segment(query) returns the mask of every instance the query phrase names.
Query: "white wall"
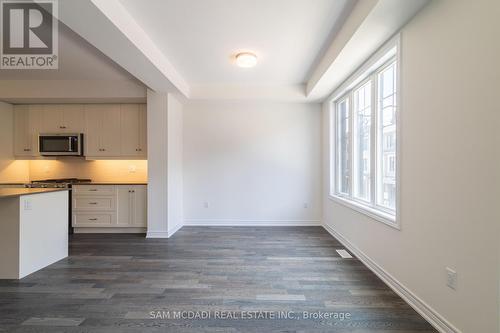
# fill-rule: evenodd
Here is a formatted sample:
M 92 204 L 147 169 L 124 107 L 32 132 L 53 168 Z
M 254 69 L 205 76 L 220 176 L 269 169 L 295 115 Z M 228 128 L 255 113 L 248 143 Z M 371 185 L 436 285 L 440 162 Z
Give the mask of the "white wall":
M 186 103 L 184 110 L 184 207 L 186 224 L 240 224 L 244 225 L 281 224 L 319 224 L 321 212 L 321 167 L 320 163 L 321 129 L 320 123 L 321 119 L 320 105 L 316 104 L 228 101 L 200 101 Z
M 167 147 L 168 141 L 168 93 L 159 93 L 147 90 L 147 130 L 148 152 L 148 200 L 147 204 L 148 218 L 148 224 L 147 237 L 168 237 L 168 151 Z
M 29 180 L 29 166 L 28 161 L 18 161 L 14 160 L 13 151 L 14 130 L 13 125 L 13 107 L 11 104 L 0 102 L 0 183 L 11 182 L 25 182 Z
M 402 30 L 402 49 L 401 72 L 402 83 L 401 128 L 401 232 L 327 199 L 327 188 L 324 188 L 324 222 L 372 260 L 456 328 L 463 332 L 498 332 L 499 258 L 499 219 L 497 202 L 500 195 L 498 185 L 498 137 L 493 137 L 500 127 L 498 112 L 498 93 L 500 89 L 500 46 L 498 42 L 500 3 L 496 1 L 441 0 L 432 2 Z M 327 113 L 324 112 L 324 185 L 328 184 L 328 152 Z M 446 286 L 445 270 L 447 266 L 458 271 L 458 288 L 455 292 Z
M 68 256 L 68 215 L 69 195 L 68 191 L 58 191 L 49 193 L 21 196 L 19 199 L 19 222 L 19 239 L 19 279 L 60 260 Z M 27 201 L 31 207 L 30 211 L 21 207 L 26 207 Z M 14 223 L 14 221 L 9 221 L 9 223 Z
M 168 189 L 168 232 L 170 236 L 177 231 L 183 224 L 183 155 L 183 106 L 174 95 L 169 94 L 168 101 Z
M 182 158 L 183 150 L 182 136 L 183 128 L 183 106 L 175 96 L 169 93 L 155 92 L 148 90 L 147 94 L 148 148 L 148 223 L 147 238 L 166 238 L 172 236 L 183 224 L 183 162 Z

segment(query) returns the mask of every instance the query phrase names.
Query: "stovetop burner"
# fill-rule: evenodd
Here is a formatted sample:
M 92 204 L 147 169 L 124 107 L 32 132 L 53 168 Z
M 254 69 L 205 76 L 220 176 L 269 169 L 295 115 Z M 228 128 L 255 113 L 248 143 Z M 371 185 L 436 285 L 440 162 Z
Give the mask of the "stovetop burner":
M 29 184 L 25 185 L 26 187 L 31 188 L 70 188 L 72 185 L 84 183 L 89 183 L 92 181 L 89 179 L 67 178 L 63 178 L 61 179 L 55 179 L 37 180 L 33 181 Z
M 91 179 L 87 179 L 69 178 L 62 178 L 60 179 L 56 179 L 36 180 L 31 182 L 34 183 L 66 183 L 70 184 L 83 183 L 87 183 L 91 182 Z

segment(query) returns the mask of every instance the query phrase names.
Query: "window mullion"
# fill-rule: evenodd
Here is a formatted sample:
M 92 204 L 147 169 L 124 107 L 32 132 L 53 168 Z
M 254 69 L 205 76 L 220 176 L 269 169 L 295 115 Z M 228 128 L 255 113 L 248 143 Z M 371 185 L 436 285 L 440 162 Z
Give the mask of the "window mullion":
M 349 141 L 349 160 L 350 164 L 349 169 L 350 170 L 349 177 L 349 197 L 353 199 L 354 187 L 354 131 L 354 106 L 353 91 L 351 91 L 348 96 L 348 100 L 349 110 L 348 108 L 349 116 L 349 132 L 350 136 Z
M 372 73 L 371 79 L 372 83 L 371 102 L 372 109 L 371 112 L 371 130 L 370 134 L 371 138 L 370 147 L 370 156 L 371 160 L 370 162 L 371 176 L 370 180 L 371 190 L 371 203 L 374 207 L 376 205 L 377 185 L 377 174 L 378 170 L 377 165 L 377 161 L 378 133 L 378 100 L 377 96 L 378 92 L 378 88 L 377 75 Z

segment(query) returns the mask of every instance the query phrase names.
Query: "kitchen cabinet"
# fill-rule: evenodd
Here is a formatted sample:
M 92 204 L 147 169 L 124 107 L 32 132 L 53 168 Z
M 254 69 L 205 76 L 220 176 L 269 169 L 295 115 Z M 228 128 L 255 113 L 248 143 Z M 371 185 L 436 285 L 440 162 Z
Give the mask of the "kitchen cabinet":
M 43 106 L 41 132 L 44 133 L 83 133 L 85 126 L 85 116 L 83 108 L 83 105 L 75 104 L 48 104 Z
M 85 142 L 85 155 L 90 158 L 95 157 L 117 157 L 121 156 L 121 118 L 120 105 L 116 104 L 97 104 L 93 105 L 85 105 L 86 130 L 86 134 L 84 138 Z
M 115 192 L 115 188 L 114 186 L 102 185 L 87 185 L 83 186 L 74 186 L 72 190 L 72 193 L 77 196 L 109 196 L 109 195 L 113 196 Z
M 112 232 L 127 232 L 125 230 L 132 230 L 136 232 L 144 232 L 147 225 L 147 185 L 73 185 L 72 210 L 72 226 L 75 228 L 89 228 L 114 228 Z M 75 233 L 81 230 L 75 229 Z
M 34 157 L 39 156 L 38 149 L 38 139 L 40 122 L 41 110 L 42 106 L 36 105 L 14 105 L 14 154 L 16 157 L 23 158 Z
M 83 197 L 75 196 L 73 202 L 73 206 L 75 210 L 86 211 L 90 210 L 92 211 L 96 210 L 101 211 L 113 211 L 115 207 L 115 196 L 105 197 Z
M 142 185 L 119 185 L 117 188 L 117 223 L 121 226 L 142 227 L 146 227 L 147 223 L 147 195 L 146 186 Z
M 121 114 L 121 156 L 137 157 L 141 156 L 145 158 L 147 155 L 147 149 L 146 145 L 147 137 L 146 110 L 145 105 L 139 104 L 123 104 L 120 106 Z
M 16 158 L 29 159 L 40 158 L 38 151 L 38 139 L 39 133 L 84 133 L 84 154 L 87 159 L 147 159 L 147 119 L 146 104 L 46 104 L 44 105 L 16 105 L 14 116 L 14 150 Z

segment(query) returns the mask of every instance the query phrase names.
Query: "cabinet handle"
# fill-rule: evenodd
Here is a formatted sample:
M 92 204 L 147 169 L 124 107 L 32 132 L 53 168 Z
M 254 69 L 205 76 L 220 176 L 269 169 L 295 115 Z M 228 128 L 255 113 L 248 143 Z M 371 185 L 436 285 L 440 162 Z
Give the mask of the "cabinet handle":
M 97 205 L 97 202 L 89 202 L 90 205 Z
M 66 129 L 66 126 L 59 126 L 60 129 Z
M 22 149 L 27 152 L 30 151 L 31 151 L 31 149 L 25 148 L 26 149 Z
M 87 191 L 91 191 L 94 192 L 99 190 L 96 189 L 90 189 Z
M 98 219 L 96 218 L 89 218 L 88 220 L 92 221 L 96 221 Z

